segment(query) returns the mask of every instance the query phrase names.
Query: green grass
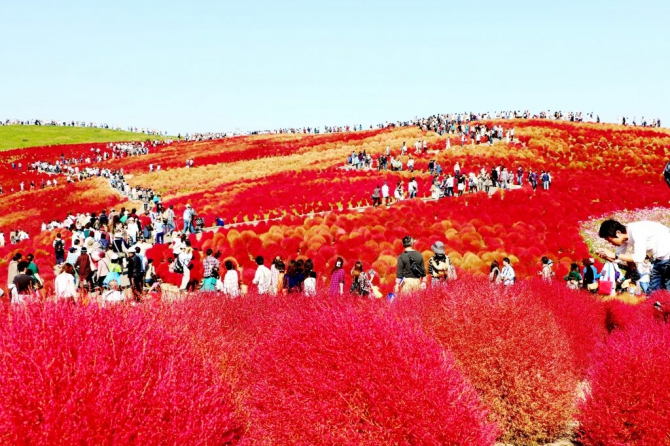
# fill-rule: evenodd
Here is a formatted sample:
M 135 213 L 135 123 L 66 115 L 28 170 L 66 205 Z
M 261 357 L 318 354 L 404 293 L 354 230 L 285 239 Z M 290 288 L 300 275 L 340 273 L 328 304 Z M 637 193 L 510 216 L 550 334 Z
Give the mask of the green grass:
M 18 148 L 53 145 L 101 142 L 132 141 L 143 141 L 149 139 L 165 139 L 156 136 L 124 131 L 93 128 L 73 127 L 22 125 L 11 125 L 9 126 L 0 126 L 0 151 Z

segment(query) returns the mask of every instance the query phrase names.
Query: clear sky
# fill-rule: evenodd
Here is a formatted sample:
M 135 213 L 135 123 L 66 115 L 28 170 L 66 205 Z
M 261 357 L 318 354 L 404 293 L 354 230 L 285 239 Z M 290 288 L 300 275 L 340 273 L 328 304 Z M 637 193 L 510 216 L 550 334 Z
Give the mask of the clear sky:
M 285 127 L 377 123 L 430 115 L 437 112 L 560 109 L 598 112 L 603 119 L 614 120 L 618 115 L 660 117 L 666 127 L 670 121 L 670 1 L 457 1 L 223 1 L 116 1 L 112 2 L 35 0 L 27 2 L 2 0 L 0 12 L 0 119 L 13 118 L 74 119 L 179 132 L 249 130 Z

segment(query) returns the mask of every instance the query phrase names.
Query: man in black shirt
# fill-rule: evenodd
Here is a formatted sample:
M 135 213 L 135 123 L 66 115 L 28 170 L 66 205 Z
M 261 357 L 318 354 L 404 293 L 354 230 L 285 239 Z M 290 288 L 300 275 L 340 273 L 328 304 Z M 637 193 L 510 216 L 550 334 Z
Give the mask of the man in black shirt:
M 420 252 L 413 249 L 414 240 L 409 236 L 405 236 L 402 241 L 405 251 L 398 257 L 396 278 L 395 293 L 402 292 L 403 294 L 425 289 L 426 285 L 426 272 L 424 260 Z
M 128 271 L 128 277 L 135 300 L 139 301 L 143 291 L 143 284 L 142 261 L 137 252 L 130 250 L 128 253 L 127 263 Z
M 28 265 L 28 262 L 24 261 L 20 261 L 18 264 L 18 274 L 14 277 L 13 282 L 17 292 L 18 298 L 16 302 L 23 302 L 26 298 L 30 298 L 33 294 L 34 288 L 35 290 L 36 281 L 34 277 L 30 275 L 26 274 Z

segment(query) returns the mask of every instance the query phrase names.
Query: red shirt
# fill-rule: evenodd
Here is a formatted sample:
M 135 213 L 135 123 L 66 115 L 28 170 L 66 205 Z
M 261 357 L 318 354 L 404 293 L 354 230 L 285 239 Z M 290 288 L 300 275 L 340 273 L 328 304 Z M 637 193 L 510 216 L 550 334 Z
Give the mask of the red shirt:
M 139 220 L 143 228 L 151 224 L 151 220 L 149 216 L 145 215 L 143 215 L 139 217 Z

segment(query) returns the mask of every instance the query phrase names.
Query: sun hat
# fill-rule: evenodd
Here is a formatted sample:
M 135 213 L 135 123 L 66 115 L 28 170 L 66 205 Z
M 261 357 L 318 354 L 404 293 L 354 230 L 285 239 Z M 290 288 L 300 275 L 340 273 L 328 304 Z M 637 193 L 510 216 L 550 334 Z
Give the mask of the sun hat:
M 437 241 L 431 246 L 431 250 L 436 254 L 445 254 L 443 242 L 439 241 Z

